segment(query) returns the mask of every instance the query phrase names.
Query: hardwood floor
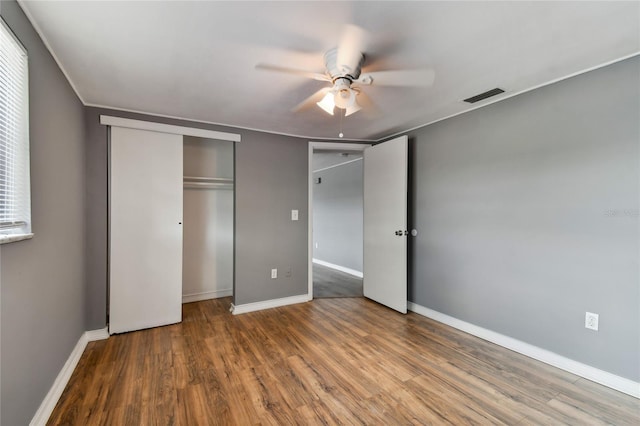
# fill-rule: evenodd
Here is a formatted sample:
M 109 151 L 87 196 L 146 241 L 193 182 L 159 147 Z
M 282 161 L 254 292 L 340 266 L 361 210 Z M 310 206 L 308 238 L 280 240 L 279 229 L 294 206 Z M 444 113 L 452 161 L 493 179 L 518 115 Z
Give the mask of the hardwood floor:
M 342 297 L 363 297 L 363 279 L 352 275 L 314 263 L 313 266 L 313 298 Z
M 235 316 L 228 312 L 230 298 L 184 304 L 182 324 L 119 335 L 89 344 L 49 421 L 49 425 L 129 425 L 374 424 L 385 425 L 408 424 L 549 424 L 592 425 L 596 424 L 637 425 L 640 420 L 640 401 L 412 313 L 402 315 L 363 298 L 321 299 L 312 302 Z

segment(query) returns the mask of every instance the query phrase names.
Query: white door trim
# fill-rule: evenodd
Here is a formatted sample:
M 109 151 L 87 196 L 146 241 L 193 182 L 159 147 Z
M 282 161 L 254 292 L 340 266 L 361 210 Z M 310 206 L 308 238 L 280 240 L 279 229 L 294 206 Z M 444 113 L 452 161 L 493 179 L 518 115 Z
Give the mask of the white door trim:
M 137 120 L 105 115 L 100 115 L 100 124 L 140 130 L 147 130 L 165 133 L 190 136 L 233 142 L 241 142 L 241 134 L 236 134 L 196 128 L 179 126 L 147 121 Z
M 357 151 L 363 152 L 365 148 L 372 146 L 372 144 L 358 143 L 323 142 L 316 142 L 310 141 L 308 149 L 308 300 L 313 300 L 313 166 L 313 151 L 329 151 L 334 150 Z

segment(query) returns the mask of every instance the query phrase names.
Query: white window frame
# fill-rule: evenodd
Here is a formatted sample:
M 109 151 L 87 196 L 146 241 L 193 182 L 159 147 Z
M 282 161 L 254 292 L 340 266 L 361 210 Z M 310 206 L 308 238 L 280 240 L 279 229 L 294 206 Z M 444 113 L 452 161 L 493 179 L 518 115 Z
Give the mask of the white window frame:
M 18 95 L 13 97 L 15 104 L 9 100 L 9 87 L 15 80 L 10 81 L 9 72 L 0 75 L 4 79 L 6 104 L 12 103 L 5 108 L 0 105 L 0 153 L 0 244 L 18 241 L 33 237 L 31 219 L 29 139 L 29 79 L 28 56 L 25 48 L 4 21 L 0 18 L 0 36 L 3 42 L 0 49 L 8 49 L 4 52 L 0 52 L 1 58 L 6 66 L 5 70 L 19 70 L 21 74 L 17 83 L 19 88 Z M 9 202 L 2 200 L 2 185 L 12 194 Z M 15 105 L 19 105 L 18 109 L 19 113 L 12 116 L 7 111 Z M 25 59 L 21 64 L 19 59 L 14 62 L 18 64 L 14 69 L 10 67 L 11 61 L 19 56 Z M 10 213 L 8 205 L 13 206 Z

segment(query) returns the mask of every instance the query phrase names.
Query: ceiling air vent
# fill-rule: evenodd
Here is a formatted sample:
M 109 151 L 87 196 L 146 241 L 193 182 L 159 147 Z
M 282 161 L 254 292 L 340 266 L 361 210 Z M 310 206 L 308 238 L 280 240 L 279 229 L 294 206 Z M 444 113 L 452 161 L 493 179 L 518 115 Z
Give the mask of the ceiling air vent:
M 504 93 L 504 90 L 503 90 L 499 88 L 495 88 L 485 92 L 463 100 L 465 101 L 463 102 L 474 103 L 499 94 Z

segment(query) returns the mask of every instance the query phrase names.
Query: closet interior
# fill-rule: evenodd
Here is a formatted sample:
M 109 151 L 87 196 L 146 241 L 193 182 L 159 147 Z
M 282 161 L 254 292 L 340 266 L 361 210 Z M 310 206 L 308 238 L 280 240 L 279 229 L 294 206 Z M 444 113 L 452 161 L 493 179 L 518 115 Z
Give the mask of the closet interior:
M 234 162 L 234 144 L 229 142 L 184 135 L 183 144 L 183 237 L 182 302 L 185 303 L 220 297 L 231 296 L 233 289 L 233 272 Z

